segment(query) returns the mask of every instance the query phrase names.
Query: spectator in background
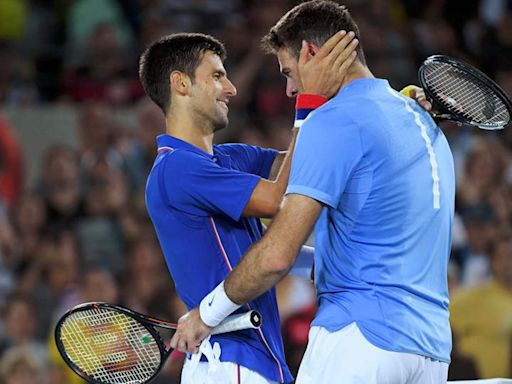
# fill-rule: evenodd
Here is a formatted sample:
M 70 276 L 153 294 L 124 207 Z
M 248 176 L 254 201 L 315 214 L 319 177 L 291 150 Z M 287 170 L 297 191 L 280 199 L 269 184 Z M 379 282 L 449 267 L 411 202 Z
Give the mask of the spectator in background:
M 41 167 L 41 173 L 42 179 L 39 186 L 40 193 L 44 198 L 46 210 L 47 223 L 46 224 L 48 232 L 58 232 L 63 229 L 73 228 L 74 224 L 85 214 L 83 197 L 82 192 L 82 183 L 77 153 L 71 148 L 61 145 L 54 145 L 45 151 Z
M 120 130 L 119 124 L 115 119 L 112 108 L 107 103 L 90 101 L 82 104 L 78 112 L 78 120 L 77 131 L 79 142 L 79 149 L 82 166 L 87 166 L 88 162 L 94 160 L 98 154 L 107 154 L 110 156 L 115 156 L 110 154 L 115 145 L 116 132 Z
M 491 277 L 490 258 L 490 254 L 497 233 L 496 226 L 497 222 L 494 213 L 489 205 L 485 204 L 481 204 L 470 207 L 464 211 L 463 218 L 466 234 L 466 246 L 460 256 L 462 265 L 461 276 L 462 283 L 466 286 L 474 286 L 485 282 Z
M 73 64 L 80 60 L 80 54 L 84 51 L 84 47 L 97 27 L 107 25 L 112 29 L 116 39 L 121 47 L 127 47 L 134 43 L 133 32 L 124 14 L 119 1 L 113 0 L 74 0 L 68 8 L 67 20 L 68 58 Z
M 45 226 L 47 221 L 46 212 L 44 201 L 39 194 L 29 190 L 20 196 L 16 205 L 13 210 L 12 219 L 13 226 L 19 246 L 16 263 L 13 267 L 17 273 L 21 273 L 24 268 L 31 262 L 37 252 L 41 240 L 45 230 Z
M 30 296 L 18 294 L 13 294 L 8 298 L 2 314 L 2 319 L 4 324 L 5 330 L 3 337 L 0 341 L 0 356 L 12 348 L 17 348 L 24 347 L 31 351 L 31 356 L 35 359 L 42 365 L 46 364 L 48 358 L 45 346 L 38 337 L 37 333 L 38 325 L 38 319 L 36 307 Z
M 79 113 L 78 124 L 77 128 L 79 139 L 80 162 L 82 167 L 82 171 L 86 171 L 99 162 L 104 161 L 123 172 L 128 178 L 130 196 L 145 183 L 146 177 L 149 171 L 149 166 L 144 163 L 144 156 L 150 156 L 147 134 L 140 134 L 141 129 L 137 127 L 135 136 L 119 123 L 109 105 L 103 102 L 91 102 L 84 103 Z M 147 128 L 148 131 L 160 131 L 162 122 L 150 116 L 152 112 L 141 112 L 138 122 L 142 123 L 141 119 L 149 118 L 148 124 L 158 123 L 158 128 Z M 138 142 L 138 137 L 144 137 L 144 141 Z M 155 151 L 154 145 L 150 152 Z
M 41 244 L 39 252 L 24 273 L 19 276 L 17 287 L 19 292 L 32 296 L 38 313 L 37 332 L 38 338 L 45 339 L 50 328 L 53 324 L 53 314 L 55 310 L 69 302 L 75 297 L 79 278 L 80 258 L 74 232 L 69 230 L 60 232 L 54 236 L 45 238 Z
M 84 47 L 84 60 L 74 68 L 70 68 L 64 76 L 63 88 L 65 93 L 75 102 L 82 102 L 90 100 L 103 101 L 116 106 L 133 102 L 143 96 L 143 90 L 135 75 L 129 54 L 119 39 L 113 26 L 108 24 L 100 24 L 93 29 Z
M 2 64 L 2 69 L 0 72 L 0 103 L 15 105 L 24 105 L 36 102 L 38 98 L 37 90 L 33 83 L 33 72 L 32 68 L 34 64 L 31 58 L 21 48 L 21 43 L 27 31 L 27 27 L 29 22 L 28 0 L 19 0 L 17 1 L 0 1 L 0 61 Z
M 15 132 L 8 122 L 5 116 L 0 113 L 0 202 L 9 208 L 13 206 L 21 191 L 23 180 L 23 161 L 21 148 L 16 137 Z
M 16 347 L 7 351 L 0 359 L 0 378 L 2 383 L 7 384 L 59 384 L 59 383 L 47 381 L 47 374 L 45 365 L 40 362 L 34 355 L 34 351 L 29 347 Z
M 124 243 L 122 233 L 117 219 L 119 214 L 128 207 L 129 192 L 128 185 L 125 175 L 115 165 L 111 164 L 105 155 L 97 158 L 95 163 L 89 165 L 86 175 L 85 216 L 77 224 L 76 231 L 79 241 L 82 259 L 85 265 L 96 265 L 104 267 L 116 274 L 124 268 Z
M 493 277 L 487 284 L 469 289 L 460 291 L 452 297 L 450 308 L 451 312 L 451 323 L 454 334 L 458 340 L 458 347 L 461 352 L 475 360 L 481 378 L 508 377 L 512 372 L 511 362 L 512 330 L 512 282 L 512 237 L 509 235 L 496 241 L 491 261 Z
M 451 361 L 448 374 L 448 381 L 459 380 L 472 380 L 479 379 L 478 369 L 476 363 L 474 359 L 462 353 L 459 349 L 458 341 L 456 335 L 452 334 L 452 346 Z
M 137 203 L 144 199 L 144 190 L 147 176 L 150 171 L 157 153 L 157 149 L 154 143 L 155 137 L 166 132 L 166 124 L 161 112 L 156 105 L 146 98 L 144 98 L 135 106 L 136 118 L 134 131 L 131 135 L 127 134 L 121 135 L 117 147 L 124 160 L 124 169 L 130 183 L 130 187 L 133 197 L 138 200 Z
M 483 203 L 487 203 L 490 196 L 500 185 L 503 179 L 505 166 L 502 145 L 488 136 L 481 136 L 473 141 L 465 160 L 463 171 L 463 175 L 460 177 L 457 188 L 457 208 L 464 216 L 464 211 L 472 207 Z
M 123 287 L 123 303 L 130 308 L 142 313 L 148 313 L 150 304 L 162 299 L 163 295 L 159 295 L 168 288 L 171 282 L 167 272 L 163 257 L 156 239 L 143 239 L 133 243 L 128 254 L 128 259 L 126 269 L 122 277 L 121 283 Z M 153 305 L 152 311 L 159 311 L 161 310 Z

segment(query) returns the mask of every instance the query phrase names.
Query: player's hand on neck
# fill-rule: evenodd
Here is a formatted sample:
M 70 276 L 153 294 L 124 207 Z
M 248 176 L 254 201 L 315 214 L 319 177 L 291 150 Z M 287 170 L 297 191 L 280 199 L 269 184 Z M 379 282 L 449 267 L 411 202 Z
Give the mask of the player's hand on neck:
M 353 32 L 340 31 L 332 36 L 320 47 L 307 41 L 303 41 L 298 61 L 298 79 L 297 83 L 299 93 L 318 94 L 330 98 L 337 94 L 340 89 L 349 82 L 356 78 L 363 77 L 372 77 L 371 73 L 367 69 L 358 59 L 356 49 L 359 44 L 358 40 Z

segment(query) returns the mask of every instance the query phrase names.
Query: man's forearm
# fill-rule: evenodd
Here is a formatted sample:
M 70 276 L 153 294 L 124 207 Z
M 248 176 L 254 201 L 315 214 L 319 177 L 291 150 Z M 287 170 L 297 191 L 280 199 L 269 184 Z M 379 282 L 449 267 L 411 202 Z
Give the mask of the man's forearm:
M 300 195 L 292 195 L 286 198 L 281 211 L 276 217 L 263 238 L 250 249 L 226 279 L 224 285 L 225 293 L 234 303 L 241 304 L 252 300 L 271 288 L 287 274 L 295 262 L 300 250 L 310 233 L 321 211 L 321 204 L 314 200 Z
M 293 194 L 286 197 L 281 210 L 275 218 L 264 237 L 249 250 L 225 280 L 220 284 L 203 299 L 200 305 L 200 316 L 204 324 L 213 327 L 243 304 L 254 299 L 272 287 L 288 272 L 295 261 L 301 247 L 309 235 L 317 219 L 321 212 L 322 206 L 318 201 L 305 196 Z
M 291 161 L 298 131 L 298 128 L 292 128 L 292 138 L 289 146 L 287 152 L 280 152 L 277 156 L 272 167 L 271 173 L 269 179 L 273 181 L 280 190 L 282 190 L 282 195 L 285 192 L 289 177 L 290 173 L 291 165 Z
M 239 264 L 227 278 L 224 285 L 227 296 L 234 302 L 238 304 L 242 304 L 251 301 L 271 288 L 281 280 L 288 272 L 292 264 L 291 262 L 287 263 L 282 261 L 276 247 L 269 244 L 268 238 L 265 238 L 254 245 L 244 257 Z

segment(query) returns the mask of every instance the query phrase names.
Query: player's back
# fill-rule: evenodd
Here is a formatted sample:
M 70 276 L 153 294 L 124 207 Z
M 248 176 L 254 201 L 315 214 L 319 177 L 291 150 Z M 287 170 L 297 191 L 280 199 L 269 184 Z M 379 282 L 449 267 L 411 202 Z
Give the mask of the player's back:
M 329 131 L 324 133 L 339 144 L 339 156 L 350 158 L 339 163 L 340 188 L 339 195 L 321 215 L 315 233 L 317 273 L 315 277 L 320 300 L 320 307 L 314 323 L 334 330 L 355 320 L 369 341 L 382 348 L 423 354 L 437 359 L 449 360 L 450 339 L 448 319 L 447 264 L 449 255 L 454 203 L 454 181 L 453 160 L 446 138 L 427 113 L 414 102 L 391 89 L 385 80 L 362 79 L 351 83 L 330 102 L 316 112 Z

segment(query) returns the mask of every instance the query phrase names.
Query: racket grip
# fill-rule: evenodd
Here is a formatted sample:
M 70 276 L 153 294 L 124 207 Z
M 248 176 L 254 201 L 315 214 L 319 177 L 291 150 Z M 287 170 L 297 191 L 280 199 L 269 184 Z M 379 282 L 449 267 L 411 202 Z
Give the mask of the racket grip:
M 255 329 L 260 328 L 263 319 L 260 313 L 256 310 L 251 310 L 251 311 L 235 315 L 229 316 L 224 320 L 217 326 L 212 330 L 211 334 L 215 334 L 226 333 L 244 329 Z

